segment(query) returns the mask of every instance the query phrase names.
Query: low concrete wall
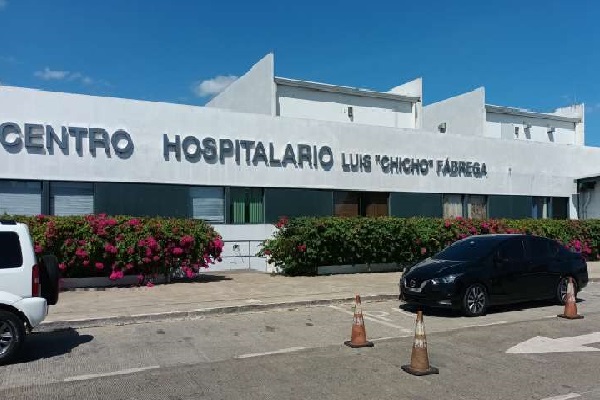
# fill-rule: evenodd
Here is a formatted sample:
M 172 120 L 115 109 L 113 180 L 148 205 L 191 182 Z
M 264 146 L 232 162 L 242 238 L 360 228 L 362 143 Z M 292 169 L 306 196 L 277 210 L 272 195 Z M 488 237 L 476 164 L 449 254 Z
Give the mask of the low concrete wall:
M 347 265 L 325 266 L 317 267 L 317 275 L 323 275 L 346 274 L 358 273 L 381 272 L 395 272 L 402 271 L 404 267 L 402 264 L 396 263 L 379 263 L 375 264 L 365 264 Z
M 124 286 L 134 286 L 139 284 L 138 276 L 133 275 L 129 275 L 117 280 L 112 280 L 107 277 L 77 278 L 65 278 L 61 279 L 60 286 L 60 291 L 70 291 L 75 289 L 98 288 L 123 287 Z M 160 275 L 157 277 L 152 279 L 152 282 L 156 284 L 161 284 L 166 282 L 167 280 L 164 275 Z

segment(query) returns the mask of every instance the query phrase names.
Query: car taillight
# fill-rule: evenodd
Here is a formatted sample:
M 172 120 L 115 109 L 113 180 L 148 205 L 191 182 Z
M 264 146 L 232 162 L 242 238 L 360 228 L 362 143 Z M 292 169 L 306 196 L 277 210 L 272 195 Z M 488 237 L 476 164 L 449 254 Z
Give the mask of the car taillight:
M 32 273 L 32 297 L 38 297 L 41 295 L 41 291 L 40 274 L 39 267 L 37 264 L 33 266 Z

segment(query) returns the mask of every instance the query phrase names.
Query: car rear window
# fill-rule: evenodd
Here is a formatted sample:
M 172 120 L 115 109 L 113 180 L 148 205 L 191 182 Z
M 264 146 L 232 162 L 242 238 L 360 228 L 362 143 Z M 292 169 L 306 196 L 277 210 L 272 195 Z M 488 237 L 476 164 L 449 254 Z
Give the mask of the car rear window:
M 0 269 L 17 268 L 22 266 L 23 262 L 21 247 L 18 234 L 14 232 L 0 232 Z
M 456 242 L 431 258 L 436 259 L 458 261 L 476 260 L 486 256 L 496 247 L 498 241 L 487 238 L 469 238 Z

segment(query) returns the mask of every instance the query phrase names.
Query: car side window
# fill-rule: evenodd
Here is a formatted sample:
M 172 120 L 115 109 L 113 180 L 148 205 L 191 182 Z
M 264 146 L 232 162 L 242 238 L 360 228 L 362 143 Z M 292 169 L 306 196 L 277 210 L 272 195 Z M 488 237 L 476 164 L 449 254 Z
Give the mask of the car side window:
M 18 234 L 14 232 L 0 232 L 0 269 L 17 268 L 21 267 L 23 263 L 22 253 Z
M 513 239 L 506 242 L 500 246 L 498 253 L 498 257 L 502 260 L 516 261 L 520 261 L 525 259 L 525 251 L 523 241 L 520 239 Z
M 536 237 L 530 237 L 529 240 L 529 246 L 528 246 L 531 258 L 546 258 L 551 256 L 550 241 L 542 238 Z

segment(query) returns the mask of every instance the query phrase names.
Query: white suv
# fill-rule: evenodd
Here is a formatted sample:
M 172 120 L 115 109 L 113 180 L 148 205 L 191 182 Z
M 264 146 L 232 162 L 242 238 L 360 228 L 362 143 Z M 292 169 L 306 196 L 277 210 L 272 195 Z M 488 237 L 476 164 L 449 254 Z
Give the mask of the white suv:
M 5 364 L 15 359 L 22 348 L 26 334 L 41 323 L 47 315 L 49 305 L 57 304 L 59 292 L 59 272 L 57 258 L 51 255 L 42 256 L 40 264 L 37 262 L 32 239 L 27 225 L 12 221 L 0 220 L 0 365 Z

